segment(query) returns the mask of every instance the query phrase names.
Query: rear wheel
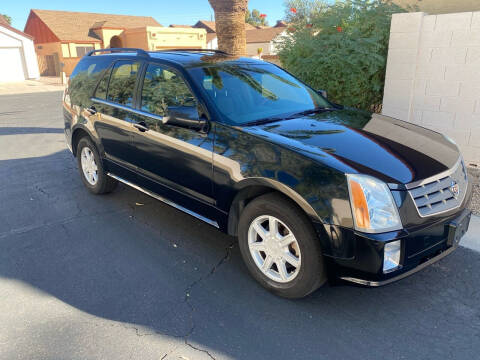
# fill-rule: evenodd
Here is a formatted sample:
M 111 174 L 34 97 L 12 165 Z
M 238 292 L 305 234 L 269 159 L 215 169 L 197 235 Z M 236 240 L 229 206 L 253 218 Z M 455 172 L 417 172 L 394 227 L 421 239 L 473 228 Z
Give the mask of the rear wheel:
M 95 145 L 93 144 L 91 140 L 84 136 L 79 142 L 77 148 L 77 160 L 80 173 L 84 185 L 94 194 L 102 194 L 110 192 L 114 190 L 117 184 L 116 180 L 108 176 L 104 170 L 101 160 Z
M 252 276 L 263 286 L 270 291 L 280 296 L 288 298 L 301 298 L 312 292 L 325 283 L 327 277 L 317 235 L 311 224 L 303 212 L 293 203 L 279 194 L 272 193 L 264 195 L 250 202 L 242 213 L 239 223 L 239 244 L 242 256 Z

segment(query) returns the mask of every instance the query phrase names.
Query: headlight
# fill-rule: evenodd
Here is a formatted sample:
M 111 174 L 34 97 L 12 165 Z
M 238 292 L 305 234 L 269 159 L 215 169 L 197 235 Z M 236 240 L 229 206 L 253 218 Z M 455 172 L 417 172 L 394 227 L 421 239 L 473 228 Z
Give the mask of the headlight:
M 347 179 L 350 195 L 350 199 L 353 215 L 355 227 L 358 231 L 374 233 L 398 230 L 402 228 L 401 221 L 398 214 L 398 211 L 389 188 L 385 183 L 371 176 L 355 174 L 347 174 Z
M 386 273 L 392 271 L 396 269 L 400 266 L 401 244 L 401 240 L 397 240 L 392 242 L 386 243 L 384 247 L 384 253 L 383 272 Z

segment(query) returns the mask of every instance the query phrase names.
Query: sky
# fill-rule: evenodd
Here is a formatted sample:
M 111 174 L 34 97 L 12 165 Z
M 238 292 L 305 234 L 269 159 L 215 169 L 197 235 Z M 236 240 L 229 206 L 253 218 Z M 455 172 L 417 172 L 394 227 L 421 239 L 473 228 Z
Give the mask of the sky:
M 114 2 L 95 0 L 64 1 L 56 0 L 19 0 L 15 1 L 2 1 L 0 8 L 0 13 L 8 15 L 12 18 L 12 26 L 23 31 L 30 9 L 41 9 L 105 13 L 147 16 L 151 16 L 164 26 L 172 24 L 187 24 L 192 25 L 201 19 L 208 20 L 213 16 L 213 11 L 208 0 L 168 0 L 146 1 L 118 0 Z M 284 0 L 249 0 L 249 10 L 258 9 L 261 13 L 265 13 L 270 25 L 274 25 L 278 19 L 283 18 L 285 10 L 284 4 Z

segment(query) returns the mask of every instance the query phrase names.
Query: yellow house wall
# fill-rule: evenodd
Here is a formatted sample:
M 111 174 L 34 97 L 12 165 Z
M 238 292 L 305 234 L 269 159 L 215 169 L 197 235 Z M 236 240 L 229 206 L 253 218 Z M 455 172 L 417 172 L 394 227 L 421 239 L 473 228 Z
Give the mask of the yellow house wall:
M 129 47 L 136 47 L 148 50 L 158 50 L 172 48 L 206 48 L 206 29 L 180 28 L 150 27 L 144 28 L 128 29 L 122 34 L 124 41 L 124 46 Z
M 77 57 L 76 46 L 76 44 L 74 43 L 70 43 L 68 44 L 70 52 L 70 57 Z
M 72 57 L 70 58 L 78 57 L 78 55 L 76 49 L 77 46 L 92 46 L 96 49 L 99 49 L 101 45 L 100 43 L 62 43 L 61 46 L 61 53 L 62 57 L 67 58 Z
M 69 46 L 68 44 L 63 43 L 61 44 L 62 56 L 65 57 L 70 57 Z
M 110 47 L 110 41 L 113 36 L 121 36 L 121 34 L 125 31 L 122 29 L 102 29 L 100 30 L 101 36 L 103 43 L 103 47 L 106 48 Z

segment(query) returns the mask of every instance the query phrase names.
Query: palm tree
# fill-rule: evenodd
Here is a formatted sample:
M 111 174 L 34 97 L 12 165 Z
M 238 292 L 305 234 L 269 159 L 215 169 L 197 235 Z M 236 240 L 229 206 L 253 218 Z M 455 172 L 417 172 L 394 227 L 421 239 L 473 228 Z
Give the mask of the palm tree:
M 248 0 L 208 0 L 215 13 L 216 30 L 218 39 L 218 45 L 219 49 L 233 55 L 246 55 L 245 14 L 248 8 Z

